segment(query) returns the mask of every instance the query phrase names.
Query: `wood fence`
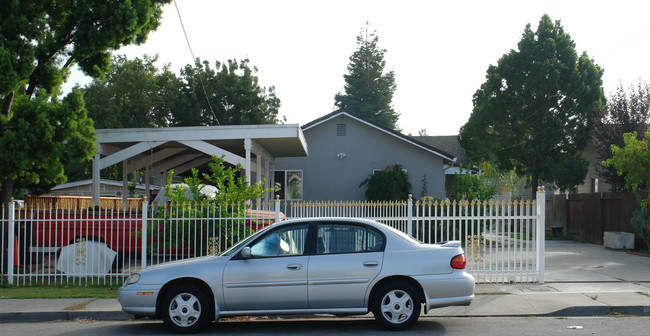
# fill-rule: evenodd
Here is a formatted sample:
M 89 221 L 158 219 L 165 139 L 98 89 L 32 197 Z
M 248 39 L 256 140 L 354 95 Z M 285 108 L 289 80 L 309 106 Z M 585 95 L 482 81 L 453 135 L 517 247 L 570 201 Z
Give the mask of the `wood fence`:
M 636 236 L 636 232 L 630 222 L 634 210 L 638 208 L 633 192 L 606 192 L 604 193 L 558 195 L 547 195 L 546 200 L 547 215 L 546 220 L 546 229 L 547 235 L 560 234 L 577 241 L 598 244 L 602 244 L 605 231 L 635 233 L 635 247 L 641 247 L 646 244 Z
M 92 197 L 88 196 L 47 195 L 35 196 L 26 195 L 25 200 L 25 207 L 37 209 L 60 209 L 85 210 L 93 207 L 92 204 Z M 100 203 L 99 208 L 104 209 L 125 209 L 124 200 L 120 197 L 100 197 Z M 137 210 L 142 207 L 142 203 L 144 202 L 145 198 L 127 198 L 126 208 L 130 210 Z

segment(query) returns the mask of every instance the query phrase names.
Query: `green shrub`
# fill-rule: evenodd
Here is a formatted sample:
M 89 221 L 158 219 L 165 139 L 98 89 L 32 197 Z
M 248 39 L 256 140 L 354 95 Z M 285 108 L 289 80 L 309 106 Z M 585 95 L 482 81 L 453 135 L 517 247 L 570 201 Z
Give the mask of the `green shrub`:
M 375 173 L 371 175 L 362 182 L 359 187 L 367 185 L 367 189 L 365 193 L 366 200 L 371 201 L 403 201 L 408 199 L 412 187 L 409 181 L 407 173 L 403 170 L 401 165 L 397 164 L 387 166 L 384 170 Z

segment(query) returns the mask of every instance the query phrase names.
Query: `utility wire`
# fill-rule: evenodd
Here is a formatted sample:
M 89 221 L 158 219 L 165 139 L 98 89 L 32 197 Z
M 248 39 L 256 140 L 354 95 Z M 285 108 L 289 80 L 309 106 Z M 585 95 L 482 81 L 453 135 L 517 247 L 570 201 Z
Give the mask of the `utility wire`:
M 193 61 L 196 62 L 196 58 L 191 47 L 185 28 L 183 22 L 180 12 L 177 5 L 176 1 L 174 0 L 174 3 L 181 25 L 188 47 L 189 50 L 192 56 Z M 214 112 L 208 97 L 205 87 L 204 83 L 200 74 L 198 74 L 198 77 L 207 103 L 211 113 L 212 114 L 217 125 L 221 125 L 220 124 Z

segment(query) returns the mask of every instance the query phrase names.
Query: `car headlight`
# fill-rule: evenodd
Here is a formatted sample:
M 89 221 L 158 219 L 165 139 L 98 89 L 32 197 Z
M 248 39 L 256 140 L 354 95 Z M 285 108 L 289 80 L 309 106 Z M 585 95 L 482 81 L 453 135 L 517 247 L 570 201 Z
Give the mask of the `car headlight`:
M 140 274 L 136 273 L 133 274 L 127 278 L 126 283 L 128 285 L 137 283 L 140 279 Z

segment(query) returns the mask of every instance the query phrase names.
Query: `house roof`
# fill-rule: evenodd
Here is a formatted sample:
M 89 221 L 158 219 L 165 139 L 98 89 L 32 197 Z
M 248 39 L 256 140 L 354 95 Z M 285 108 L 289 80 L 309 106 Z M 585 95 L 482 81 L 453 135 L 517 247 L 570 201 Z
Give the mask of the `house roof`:
M 442 136 L 414 136 L 414 138 L 422 142 L 431 146 L 439 148 L 443 148 L 452 155 L 457 158 L 456 164 L 463 164 L 464 167 L 468 167 L 470 163 L 470 159 L 469 158 L 460 144 L 457 135 L 446 135 Z
M 384 127 L 348 111 L 342 110 L 337 110 L 312 121 L 302 126 L 302 131 L 307 131 L 311 128 L 315 127 L 337 117 L 343 115 L 347 116 L 387 134 L 429 152 L 439 156 L 445 160 L 452 162 L 455 160 L 455 156 L 448 151 L 442 151 L 439 147 L 422 141 L 416 137 L 409 136 L 405 135 L 400 132 Z

